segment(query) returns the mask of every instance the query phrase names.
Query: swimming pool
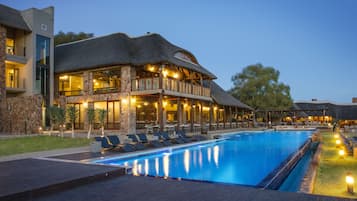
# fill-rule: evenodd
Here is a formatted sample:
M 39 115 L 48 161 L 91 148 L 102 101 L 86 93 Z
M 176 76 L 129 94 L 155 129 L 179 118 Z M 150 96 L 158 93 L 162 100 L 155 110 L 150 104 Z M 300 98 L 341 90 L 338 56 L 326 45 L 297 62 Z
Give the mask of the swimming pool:
M 243 132 L 230 135 L 222 139 L 217 140 L 180 148 L 169 148 L 151 153 L 128 157 L 112 158 L 93 161 L 97 163 L 131 167 L 133 175 L 144 175 L 175 178 L 235 184 L 239 184 L 256 186 L 270 173 L 292 154 L 296 152 L 307 140 L 311 135 L 313 131 L 266 131 L 262 132 Z

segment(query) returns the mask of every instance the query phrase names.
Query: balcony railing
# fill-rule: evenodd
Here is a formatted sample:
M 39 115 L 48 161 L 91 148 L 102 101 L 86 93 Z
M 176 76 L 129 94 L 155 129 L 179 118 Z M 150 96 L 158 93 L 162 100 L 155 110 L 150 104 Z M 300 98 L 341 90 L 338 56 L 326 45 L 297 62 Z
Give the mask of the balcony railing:
M 70 91 L 59 91 L 59 95 L 62 96 L 78 96 L 83 94 L 83 91 L 81 90 L 74 90 Z
M 6 90 L 11 93 L 25 92 L 26 90 L 26 80 L 25 78 L 23 79 L 16 79 L 9 81 L 10 80 L 6 80 Z
M 186 94 L 190 94 L 198 96 L 204 96 L 209 97 L 210 95 L 210 89 L 202 86 L 196 85 L 182 81 L 166 78 L 164 78 L 163 81 L 162 86 L 163 84 L 162 89 Z M 136 79 L 132 80 L 132 91 L 139 91 L 154 90 L 159 89 L 159 78 L 144 78 L 140 79 Z

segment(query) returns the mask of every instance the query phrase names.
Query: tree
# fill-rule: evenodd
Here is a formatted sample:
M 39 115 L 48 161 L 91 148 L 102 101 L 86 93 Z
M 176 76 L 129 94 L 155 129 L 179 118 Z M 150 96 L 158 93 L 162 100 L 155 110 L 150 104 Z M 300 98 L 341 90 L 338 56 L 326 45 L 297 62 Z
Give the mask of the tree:
M 89 126 L 89 128 L 87 137 L 89 140 L 91 132 L 92 128 L 92 125 L 95 119 L 95 109 L 91 108 L 88 108 L 87 111 L 87 119 Z
M 51 106 L 47 108 L 46 113 L 50 121 L 50 130 L 49 134 L 50 136 L 53 130 L 53 127 L 57 124 L 58 120 L 57 119 L 58 115 L 57 113 L 58 111 L 58 107 L 56 106 Z
M 107 111 L 104 109 L 98 109 L 97 111 L 98 115 L 98 119 L 101 125 L 101 136 L 104 137 L 104 127 L 105 119 Z
M 78 109 L 75 106 L 71 105 L 73 106 L 68 106 L 67 111 L 69 120 L 71 124 L 72 128 L 72 138 L 74 138 L 74 124 L 78 113 Z
M 292 105 L 293 101 L 290 95 L 290 87 L 283 83 L 279 82 L 279 78 L 280 72 L 272 67 L 265 67 L 261 64 L 257 64 L 255 65 L 250 65 L 244 68 L 242 72 L 237 74 L 232 77 L 232 80 L 234 85 L 230 92 L 236 98 L 252 107 L 256 110 L 282 110 L 289 109 Z
M 61 136 L 62 138 L 64 134 L 64 130 L 66 121 L 66 110 L 63 108 L 61 108 L 57 107 L 57 118 L 59 126 Z
M 55 46 L 60 44 L 67 43 L 71 42 L 85 39 L 93 37 L 95 35 L 92 33 L 87 33 L 81 32 L 77 33 L 71 32 L 64 33 L 63 31 L 59 31 L 54 37 L 54 40 Z

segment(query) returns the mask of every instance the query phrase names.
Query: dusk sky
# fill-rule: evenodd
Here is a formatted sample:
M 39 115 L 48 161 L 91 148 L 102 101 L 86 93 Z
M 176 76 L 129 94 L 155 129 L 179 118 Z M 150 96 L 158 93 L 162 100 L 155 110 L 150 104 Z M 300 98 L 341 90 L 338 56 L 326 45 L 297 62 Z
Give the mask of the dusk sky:
M 280 81 L 290 86 L 293 100 L 310 100 L 314 98 L 345 103 L 351 102 L 352 97 L 357 97 L 357 0 L 279 0 L 213 1 L 209 0 L 201 1 L 183 0 L 177 1 L 161 0 L 140 1 L 132 0 L 111 0 L 0 0 L 2 4 L 21 10 L 33 7 L 40 8 L 55 6 L 55 34 L 59 31 L 87 32 L 100 36 L 118 32 L 122 32 L 134 37 L 143 35 L 147 32 L 153 32 L 158 33 L 172 43 L 188 50 L 193 53 L 201 64 L 218 77 L 217 82 L 225 89 L 230 89 L 232 85 L 231 78 L 233 74 L 240 72 L 247 65 L 261 63 L 265 66 L 271 66 L 280 71 Z

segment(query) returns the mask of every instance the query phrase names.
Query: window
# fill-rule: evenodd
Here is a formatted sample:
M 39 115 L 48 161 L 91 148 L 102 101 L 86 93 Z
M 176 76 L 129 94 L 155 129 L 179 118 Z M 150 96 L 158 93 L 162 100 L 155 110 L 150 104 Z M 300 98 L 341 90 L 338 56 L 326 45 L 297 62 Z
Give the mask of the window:
M 109 70 L 93 72 L 93 85 L 94 93 L 108 93 L 113 92 L 120 91 L 120 78 L 121 74 L 120 73 L 120 69 L 111 69 L 113 70 Z
M 174 54 L 175 59 L 176 58 L 182 60 L 186 62 L 191 63 L 196 65 L 198 63 L 196 59 L 192 56 L 194 55 L 191 55 L 185 52 L 180 51 Z
M 6 87 L 9 88 L 19 88 L 19 70 L 18 68 L 10 67 L 8 69 L 7 67 L 5 71 L 6 77 Z
M 120 127 L 120 102 L 118 101 L 104 101 L 100 102 L 94 102 L 94 109 L 103 109 L 107 111 L 106 116 L 104 126 L 105 124 L 105 128 L 110 129 L 119 129 Z M 96 115 L 96 121 L 95 128 L 100 128 L 100 122 L 99 122 L 97 114 Z
M 15 53 L 15 29 L 9 28 L 7 28 L 6 31 L 6 54 L 14 55 Z
M 63 75 L 59 76 L 59 91 L 60 95 L 69 96 L 73 96 L 80 95 L 82 94 L 83 86 L 83 75 L 81 74 L 75 74 L 71 75 Z
M 12 55 L 16 54 L 15 53 L 15 40 L 10 38 L 6 38 L 6 53 Z
M 46 101 L 46 105 L 50 104 L 49 103 L 49 79 L 50 71 L 49 73 L 50 67 L 50 38 L 45 37 L 37 34 L 36 39 L 36 73 L 35 88 L 39 93 L 43 95 Z

